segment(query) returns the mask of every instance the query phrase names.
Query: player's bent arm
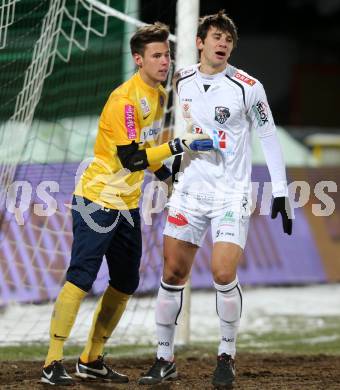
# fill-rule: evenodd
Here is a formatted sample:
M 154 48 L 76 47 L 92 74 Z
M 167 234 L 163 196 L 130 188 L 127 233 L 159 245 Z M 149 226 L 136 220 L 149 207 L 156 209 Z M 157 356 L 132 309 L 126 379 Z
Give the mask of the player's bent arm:
M 160 163 L 164 160 L 168 158 L 173 154 L 168 143 L 163 144 L 159 146 L 139 150 L 138 145 L 134 140 L 128 145 L 117 145 L 117 153 L 120 160 L 124 168 L 128 169 L 132 172 L 143 170 L 149 167 Z
M 158 180 L 163 181 L 167 180 L 168 178 L 172 176 L 172 172 L 171 171 L 166 165 L 162 164 L 158 164 L 155 166 L 149 166 L 148 169 L 152 171 L 154 173 Z
M 193 152 L 208 151 L 213 149 L 213 143 L 207 134 L 187 134 L 182 138 L 177 138 L 161 145 L 140 150 L 138 148 L 138 144 L 134 141 L 127 145 L 117 145 L 117 154 L 124 168 L 126 168 L 133 172 L 146 169 L 148 167 L 159 163 L 173 155 L 177 155 L 187 151 Z

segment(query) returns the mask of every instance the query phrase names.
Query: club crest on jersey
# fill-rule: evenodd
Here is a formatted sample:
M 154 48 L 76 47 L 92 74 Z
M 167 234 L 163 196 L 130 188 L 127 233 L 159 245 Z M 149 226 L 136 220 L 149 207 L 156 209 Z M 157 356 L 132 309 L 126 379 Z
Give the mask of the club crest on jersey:
M 228 108 L 226 107 L 221 106 L 217 106 L 216 108 L 215 106 L 215 119 L 218 123 L 223 124 L 227 121 L 226 120 L 230 117 L 230 112 Z
M 145 119 L 150 115 L 151 111 L 151 109 L 148 102 L 146 97 L 144 97 L 140 99 L 141 108 L 143 113 L 143 119 Z

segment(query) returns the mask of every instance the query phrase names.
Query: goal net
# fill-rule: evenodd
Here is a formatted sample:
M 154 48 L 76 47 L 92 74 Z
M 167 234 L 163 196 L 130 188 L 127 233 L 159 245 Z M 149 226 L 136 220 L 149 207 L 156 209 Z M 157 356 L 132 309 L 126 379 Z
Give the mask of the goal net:
M 143 23 L 138 20 L 138 1 L 120 0 L 73 0 L 4 0 L 0 7 L 0 243 L 0 345 L 24 342 L 47 342 L 51 306 L 64 282 L 65 274 L 69 261 L 72 238 L 72 224 L 69 206 L 79 163 L 92 156 L 99 114 L 110 92 L 135 72 L 131 61 L 128 42 L 132 32 Z M 140 337 L 150 324 L 145 321 L 145 313 L 152 310 L 153 299 L 144 293 L 155 292 L 159 285 L 162 267 L 162 228 L 164 221 L 162 213 L 154 213 L 147 224 L 143 218 L 143 253 L 140 284 L 136 297 L 132 299 L 112 343 L 147 342 Z M 81 307 L 70 341 L 79 342 L 85 340 L 95 303 L 89 298 Z M 162 141 L 171 136 L 173 129 L 173 113 L 170 77 L 167 88 L 170 93 L 165 121 L 166 129 Z M 98 296 L 107 286 L 108 272 L 104 261 L 91 293 Z M 129 334 L 132 321 L 139 334 Z M 167 6 L 176 7 L 176 1 L 170 1 Z M 145 181 L 152 180 L 151 174 Z

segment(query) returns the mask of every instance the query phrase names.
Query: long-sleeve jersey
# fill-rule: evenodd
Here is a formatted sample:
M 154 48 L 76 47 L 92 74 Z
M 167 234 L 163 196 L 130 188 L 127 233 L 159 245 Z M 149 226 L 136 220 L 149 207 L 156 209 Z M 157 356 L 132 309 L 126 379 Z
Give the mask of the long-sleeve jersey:
M 95 158 L 83 173 L 75 189 L 75 195 L 82 196 L 105 207 L 113 209 L 130 209 L 138 207 L 138 203 L 141 193 L 141 187 L 144 176 L 144 170 L 132 172 L 127 171 L 123 166 L 117 152 L 117 146 L 130 145 L 133 141 L 137 144 L 139 150 L 155 146 L 157 138 L 161 130 L 166 99 L 166 92 L 160 84 L 157 88 L 152 88 L 143 81 L 139 73 L 135 75 L 112 92 L 100 116 L 98 132 L 94 148 Z M 155 172 L 163 165 L 159 163 L 149 164 L 149 169 Z
M 193 154 L 187 153 L 183 155 L 176 191 L 223 199 L 234 194 L 251 195 L 251 131 L 256 130 L 261 142 L 270 174 L 272 183 L 274 196 L 287 196 L 287 187 L 285 169 L 281 150 L 277 137 L 275 125 L 263 86 L 260 82 L 243 71 L 229 65 L 223 72 L 213 75 L 206 75 L 199 72 L 198 65 L 194 65 L 178 72 L 175 79 L 176 87 L 183 116 L 188 123 L 192 123 L 192 132 L 208 134 L 214 140 L 214 151 L 203 154 Z

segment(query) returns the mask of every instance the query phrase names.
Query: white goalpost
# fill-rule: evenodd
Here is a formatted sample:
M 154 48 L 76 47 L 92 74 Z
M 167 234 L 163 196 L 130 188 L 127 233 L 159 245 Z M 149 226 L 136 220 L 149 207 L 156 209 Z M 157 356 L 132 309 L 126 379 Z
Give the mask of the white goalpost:
M 177 2 L 176 23 L 176 34 L 177 38 L 175 66 L 176 70 L 189 66 L 197 62 L 196 34 L 199 14 L 199 0 L 185 1 L 179 1 Z M 176 343 L 185 345 L 189 343 L 190 339 L 190 297 L 191 293 L 190 280 L 189 280 L 184 290 L 184 299 L 181 316 L 181 320 L 176 331 Z M 185 127 L 185 124 L 182 115 L 181 109 L 179 105 L 178 99 L 175 99 L 175 110 L 174 133 L 175 135 L 179 135 Z

